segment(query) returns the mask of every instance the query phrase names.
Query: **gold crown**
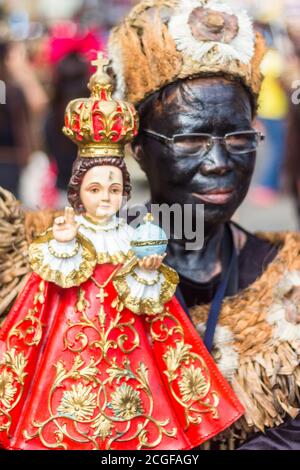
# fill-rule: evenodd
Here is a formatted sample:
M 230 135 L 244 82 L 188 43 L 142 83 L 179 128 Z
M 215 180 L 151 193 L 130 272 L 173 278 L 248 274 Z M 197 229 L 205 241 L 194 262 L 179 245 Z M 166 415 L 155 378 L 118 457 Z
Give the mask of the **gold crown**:
M 66 108 L 65 117 L 65 125 L 62 132 L 73 141 L 79 148 L 79 157 L 124 157 L 124 149 L 126 144 L 132 140 L 138 131 L 138 116 L 136 111 L 132 104 L 121 101 L 113 100 L 112 95 L 114 88 L 112 78 L 108 75 L 107 70 L 110 63 L 100 52 L 97 59 L 91 63 L 97 67 L 97 71 L 91 76 L 88 86 L 92 95 L 88 98 L 81 98 L 71 101 Z

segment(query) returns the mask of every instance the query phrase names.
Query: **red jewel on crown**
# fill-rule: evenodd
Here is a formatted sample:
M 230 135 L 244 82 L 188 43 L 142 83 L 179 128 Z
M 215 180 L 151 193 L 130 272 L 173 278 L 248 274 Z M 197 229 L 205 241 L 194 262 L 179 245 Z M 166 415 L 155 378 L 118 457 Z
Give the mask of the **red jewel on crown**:
M 113 81 L 107 71 L 110 63 L 100 52 L 97 59 L 91 63 L 97 67 L 97 71 L 91 76 L 88 86 L 92 95 L 88 98 L 81 98 L 71 101 L 66 108 L 65 117 L 65 125 L 63 129 L 64 134 L 72 140 L 79 148 L 79 157 L 124 157 L 124 148 L 126 144 L 132 140 L 138 131 L 138 116 L 136 110 L 131 104 L 113 99 L 112 96 L 114 90 Z

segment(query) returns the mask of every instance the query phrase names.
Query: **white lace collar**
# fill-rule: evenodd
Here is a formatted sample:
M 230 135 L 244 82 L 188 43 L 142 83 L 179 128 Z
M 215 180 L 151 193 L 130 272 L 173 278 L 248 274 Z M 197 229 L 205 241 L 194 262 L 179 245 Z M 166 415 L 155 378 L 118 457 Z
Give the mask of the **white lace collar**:
M 98 224 L 93 222 L 92 220 L 81 215 L 75 218 L 80 225 L 79 232 L 91 241 L 96 251 L 99 264 L 110 262 L 114 264 L 123 263 L 133 256 L 130 243 L 134 236 L 134 229 L 127 225 L 124 220 L 114 216 L 105 224 Z
M 88 216 L 80 215 L 76 217 L 76 221 L 82 226 L 91 230 L 95 232 L 106 232 L 119 228 L 122 224 L 122 226 L 126 225 L 124 220 L 119 218 L 115 215 L 110 218 L 107 222 L 103 224 L 95 222 L 90 218 Z

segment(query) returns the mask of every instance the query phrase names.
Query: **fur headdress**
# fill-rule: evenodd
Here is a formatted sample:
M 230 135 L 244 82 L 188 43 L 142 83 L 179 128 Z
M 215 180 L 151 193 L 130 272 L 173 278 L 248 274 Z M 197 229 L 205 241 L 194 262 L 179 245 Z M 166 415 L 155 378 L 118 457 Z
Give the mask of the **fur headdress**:
M 135 104 L 139 103 L 147 96 L 168 84 L 177 80 L 201 76 L 219 75 L 242 81 L 256 99 L 259 92 L 262 80 L 260 66 L 265 50 L 264 41 L 260 34 L 254 32 L 252 22 L 245 11 L 240 11 L 230 6 L 231 1 L 213 0 L 144 0 L 135 6 L 121 24 L 112 31 L 109 43 L 109 50 L 117 77 L 118 91 L 121 96 Z

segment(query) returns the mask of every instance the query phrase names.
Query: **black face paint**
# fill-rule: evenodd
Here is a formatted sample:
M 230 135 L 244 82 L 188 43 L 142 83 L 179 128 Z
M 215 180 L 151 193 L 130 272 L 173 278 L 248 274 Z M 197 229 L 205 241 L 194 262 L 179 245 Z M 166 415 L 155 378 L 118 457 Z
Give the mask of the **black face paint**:
M 246 196 L 254 169 L 256 156 L 256 152 L 240 155 L 231 155 L 221 143 L 216 143 L 210 151 L 203 158 L 198 155 L 190 156 L 176 153 L 171 145 L 165 144 L 141 133 L 138 156 L 149 181 L 152 201 L 156 203 L 179 204 L 205 204 L 205 232 L 209 232 L 224 222 L 229 221 Z M 195 133 L 207 133 L 217 136 L 223 136 L 227 133 L 252 129 L 252 111 L 250 97 L 241 84 L 224 80 L 220 79 L 195 79 L 179 83 L 168 90 L 168 86 L 159 98 L 149 98 L 150 102 L 141 110 L 141 129 L 149 129 L 172 138 L 173 134 Z

